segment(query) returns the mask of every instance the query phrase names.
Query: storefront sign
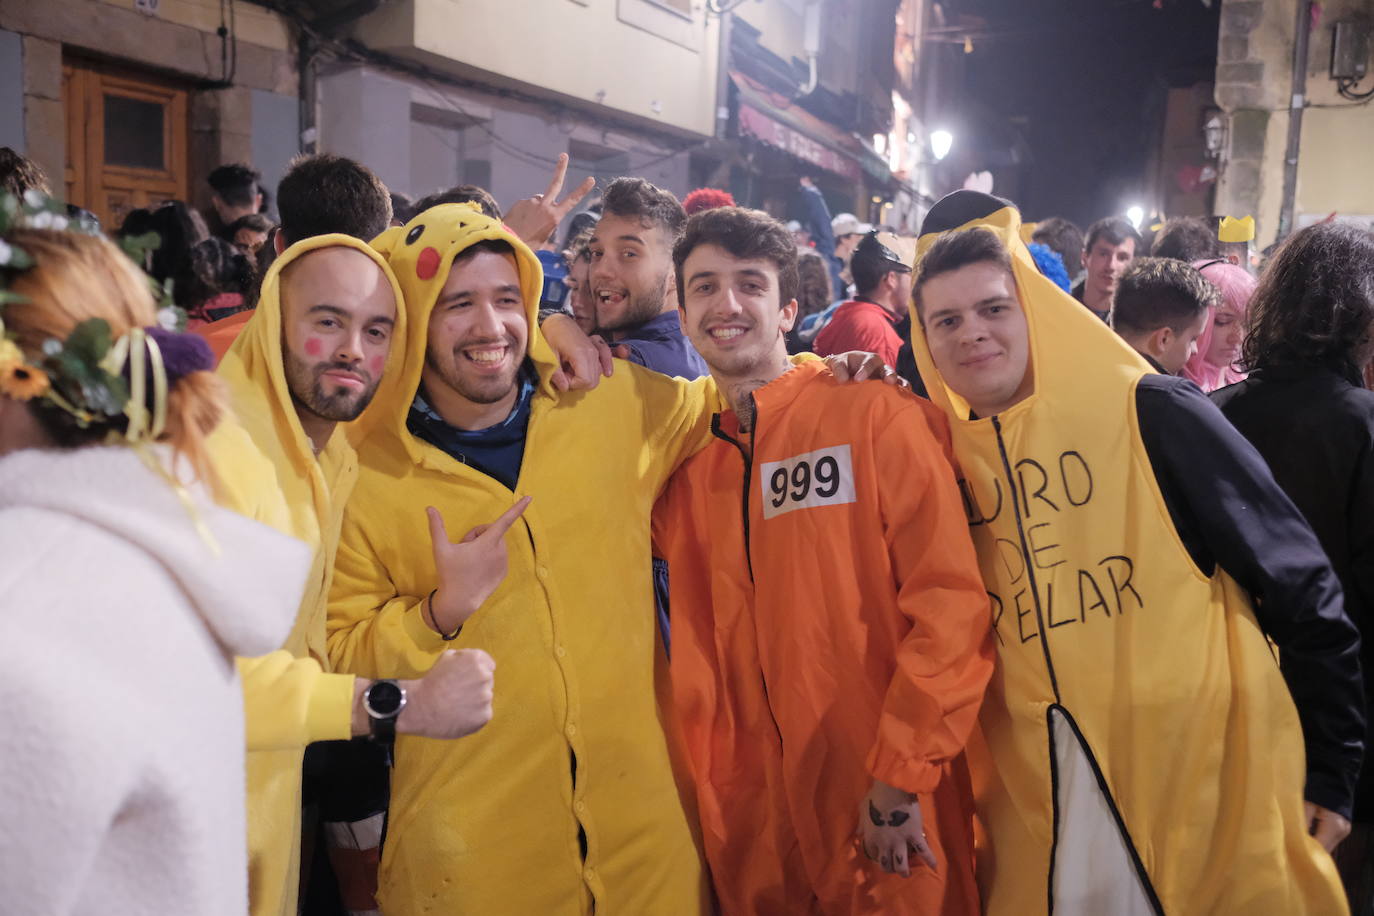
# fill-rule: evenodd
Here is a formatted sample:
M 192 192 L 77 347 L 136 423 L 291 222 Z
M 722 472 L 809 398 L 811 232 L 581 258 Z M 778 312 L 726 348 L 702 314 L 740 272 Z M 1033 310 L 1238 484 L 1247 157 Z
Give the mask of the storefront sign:
M 860 176 L 860 167 L 854 159 L 837 152 L 741 101 L 739 108 L 739 124 L 741 131 L 807 162 L 851 180 L 857 180 Z

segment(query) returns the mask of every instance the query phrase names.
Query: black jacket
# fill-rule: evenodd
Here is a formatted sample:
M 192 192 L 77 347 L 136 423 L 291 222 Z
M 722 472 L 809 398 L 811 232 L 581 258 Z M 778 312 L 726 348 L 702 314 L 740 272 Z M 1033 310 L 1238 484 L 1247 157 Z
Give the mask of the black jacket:
M 1276 479 L 1311 524 L 1344 588 L 1346 613 L 1362 632 L 1362 666 L 1365 672 L 1374 672 L 1374 537 L 1374 392 L 1364 389 L 1356 376 L 1347 377 L 1319 367 L 1275 368 L 1257 370 L 1246 380 L 1212 394 L 1213 401 L 1265 459 Z M 1364 767 L 1356 795 L 1355 820 L 1374 822 L 1374 766 Z M 1366 706 L 1374 702 L 1369 675 L 1365 684 Z M 1374 729 L 1369 729 L 1366 745 L 1374 738 Z

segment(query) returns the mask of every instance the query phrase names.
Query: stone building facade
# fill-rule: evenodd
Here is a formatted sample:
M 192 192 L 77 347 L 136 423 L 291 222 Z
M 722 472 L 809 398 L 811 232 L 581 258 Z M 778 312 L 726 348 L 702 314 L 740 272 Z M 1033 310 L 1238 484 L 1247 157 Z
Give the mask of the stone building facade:
M 1216 204 L 1217 214 L 1256 216 L 1258 247 L 1268 246 L 1278 238 L 1285 213 L 1285 169 L 1290 121 L 1297 107 L 1302 107 L 1296 173 L 1289 206 L 1289 229 L 1301 228 L 1330 215 L 1367 221 L 1374 218 L 1374 187 L 1369 150 L 1374 147 L 1374 99 L 1362 101 L 1342 97 L 1331 74 L 1333 31 L 1337 22 L 1374 22 L 1374 0 L 1332 0 L 1318 4 L 1297 0 L 1226 0 L 1221 11 L 1215 98 L 1225 114 L 1226 129 Z M 1309 36 L 1302 86 L 1294 87 L 1293 68 L 1300 5 Z M 1374 75 L 1354 88 L 1365 92 L 1374 86 Z M 1374 74 L 1374 61 L 1366 62 Z

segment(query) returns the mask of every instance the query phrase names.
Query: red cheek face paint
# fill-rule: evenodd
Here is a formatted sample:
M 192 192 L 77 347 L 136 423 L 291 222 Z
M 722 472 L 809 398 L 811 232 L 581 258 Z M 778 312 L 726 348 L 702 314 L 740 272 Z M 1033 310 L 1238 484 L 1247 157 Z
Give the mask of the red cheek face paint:
M 366 367 L 374 379 L 382 374 L 385 364 L 385 358 L 380 356 L 374 356 L 366 362 Z
M 320 356 L 324 350 L 323 342 L 319 338 L 311 337 L 304 342 L 304 350 L 307 355 L 314 357 Z
M 418 278 L 422 280 L 430 280 L 437 272 L 440 259 L 439 251 L 432 247 L 426 247 L 417 258 L 416 271 Z

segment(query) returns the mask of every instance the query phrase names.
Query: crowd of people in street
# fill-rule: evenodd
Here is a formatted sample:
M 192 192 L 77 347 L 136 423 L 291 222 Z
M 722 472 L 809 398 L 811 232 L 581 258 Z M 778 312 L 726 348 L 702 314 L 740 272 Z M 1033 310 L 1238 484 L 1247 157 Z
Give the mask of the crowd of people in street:
M 365 164 L 327 153 L 298 156 L 275 189 L 242 162 L 213 170 L 205 213 L 179 200 L 128 212 L 115 227 L 56 197 L 37 165 L 3 148 L 0 175 L 0 680 L 8 701 L 0 720 L 0 911 L 31 914 L 777 914 L 1374 914 L 1374 767 L 1365 767 L 1374 651 L 1374 227 L 1332 220 L 1299 230 L 1261 254 L 1201 218 L 1172 218 L 1146 238 L 1126 219 L 1025 221 L 1015 203 L 966 189 L 934 203 L 915 237 L 830 210 L 819 187 L 801 178 L 790 215 L 749 209 L 714 187 L 679 197 L 637 176 L 565 187 L 565 154 L 542 191 L 504 208 L 481 186 L 457 185 L 415 200 L 389 190 Z

